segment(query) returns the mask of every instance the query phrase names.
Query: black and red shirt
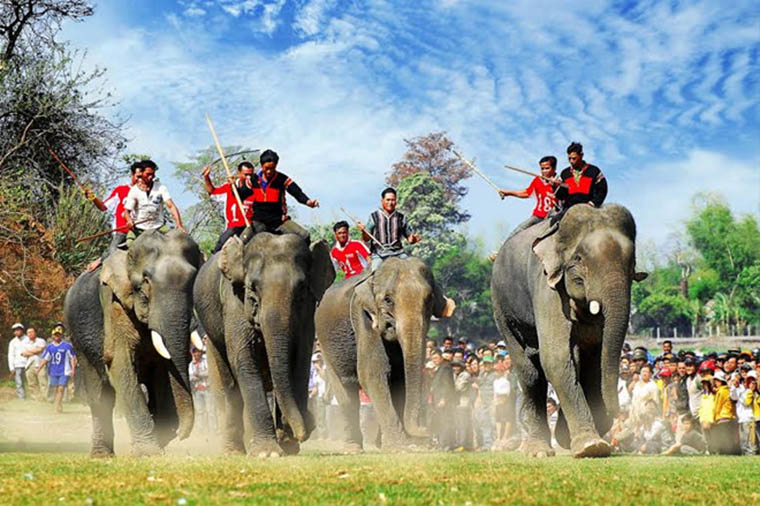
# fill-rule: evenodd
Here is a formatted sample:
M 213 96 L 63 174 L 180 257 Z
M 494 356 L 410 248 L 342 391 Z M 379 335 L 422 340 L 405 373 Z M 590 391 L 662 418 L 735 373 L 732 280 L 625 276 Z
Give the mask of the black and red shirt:
M 293 196 L 299 203 L 305 204 L 310 200 L 295 182 L 286 175 L 277 171 L 271 181 L 267 181 L 260 171 L 251 178 L 251 186 L 245 185 L 240 191 L 240 196 L 243 201 L 249 200 L 251 196 L 254 220 L 264 224 L 268 227 L 276 227 L 283 223 L 287 215 L 286 192 Z
M 591 202 L 597 207 L 601 207 L 606 197 L 608 189 L 607 183 L 603 174 L 599 168 L 593 165 L 585 164 L 583 168 L 576 174 L 572 167 L 565 168 L 561 173 L 560 177 L 562 181 L 566 186 L 560 186 L 555 193 L 557 200 L 561 202 L 565 210 L 577 204 Z

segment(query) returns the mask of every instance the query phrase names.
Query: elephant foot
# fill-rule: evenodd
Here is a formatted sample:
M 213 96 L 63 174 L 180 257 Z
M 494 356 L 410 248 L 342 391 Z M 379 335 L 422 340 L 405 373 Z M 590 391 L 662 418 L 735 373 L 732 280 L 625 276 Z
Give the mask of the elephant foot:
M 286 454 L 285 450 L 274 440 L 258 440 L 251 443 L 248 453 L 249 456 L 255 456 L 259 458 L 277 458 Z
M 363 449 L 361 444 L 357 442 L 353 441 L 346 441 L 343 446 L 342 453 L 347 455 L 351 455 L 363 453 Z
M 544 440 L 536 438 L 530 438 L 523 441 L 518 449 L 519 452 L 527 456 L 541 458 L 550 457 L 555 455 L 555 452 L 548 443 Z
M 164 451 L 158 444 L 154 443 L 133 443 L 131 450 L 131 455 L 137 457 L 150 456 L 163 455 Z
M 90 458 L 111 458 L 115 456 L 115 455 L 112 449 L 102 448 L 92 448 L 90 452 Z
M 612 451 L 611 445 L 597 436 L 599 435 L 587 435 L 574 437 L 571 444 L 571 449 L 575 458 L 587 458 L 608 457 Z

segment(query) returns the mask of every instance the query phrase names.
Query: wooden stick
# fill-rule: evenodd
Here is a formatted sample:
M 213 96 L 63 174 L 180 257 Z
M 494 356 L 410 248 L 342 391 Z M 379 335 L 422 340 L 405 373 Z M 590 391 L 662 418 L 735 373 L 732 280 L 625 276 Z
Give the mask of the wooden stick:
M 522 173 L 528 175 L 540 178 L 551 183 L 556 182 L 550 178 L 545 177 L 539 174 L 535 173 L 515 167 L 507 165 L 504 165 L 505 168 Z M 559 186 L 563 187 L 567 187 L 566 183 L 559 183 Z
M 84 242 L 96 238 L 115 232 L 119 230 L 124 226 L 116 228 L 95 234 L 81 238 L 77 239 L 74 243 Z M 133 224 L 135 225 L 140 224 L 151 220 L 149 219 L 143 219 Z
M 494 183 L 483 173 L 468 160 L 464 158 L 458 153 L 456 151 L 452 151 L 454 154 L 456 156 L 473 170 L 474 173 L 478 175 L 490 185 L 498 192 L 502 189 Z
M 206 114 L 206 120 L 207 122 L 215 142 L 216 147 L 227 173 L 229 180 L 233 180 L 233 177 L 219 141 L 214 129 L 213 124 L 208 114 Z M 244 206 L 234 183 L 230 183 L 234 195 L 241 211 L 246 227 L 250 227 L 250 223 L 246 215 Z
M 362 232 L 367 234 L 370 238 L 382 248 L 386 247 L 374 236 L 368 231 L 367 230 L 363 230 Z M 341 211 L 349 217 L 354 223 L 358 223 L 359 220 L 358 220 L 350 214 L 342 207 L 340 207 Z
M 53 157 L 59 164 L 70 176 L 73 180 L 77 186 L 79 186 L 82 191 L 85 191 L 85 188 L 80 182 L 75 175 L 57 155 L 49 146 L 48 150 Z

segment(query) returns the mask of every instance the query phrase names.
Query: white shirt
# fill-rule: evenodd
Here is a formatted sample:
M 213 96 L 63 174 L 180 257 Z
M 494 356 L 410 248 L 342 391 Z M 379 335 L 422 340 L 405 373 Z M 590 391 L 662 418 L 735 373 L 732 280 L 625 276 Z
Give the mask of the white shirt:
M 130 190 L 125 201 L 124 208 L 132 213 L 132 216 L 135 223 L 147 220 L 135 226 L 141 230 L 156 230 L 164 225 L 163 207 L 165 202 L 171 201 L 171 197 L 166 187 L 159 180 L 154 180 L 153 185 L 149 192 L 140 189 L 139 185 L 134 185 Z
M 618 390 L 618 396 L 619 406 L 621 410 L 629 408 L 631 401 L 631 397 L 628 391 L 628 386 L 626 382 L 623 378 L 619 378 L 617 390 Z
M 24 357 L 26 361 L 25 368 L 36 367 L 39 363 L 41 359 L 41 355 L 45 348 L 47 344 L 45 340 L 39 337 L 38 337 L 33 340 L 26 335 L 22 341 L 22 351 L 30 351 L 35 348 L 40 348 L 39 353 L 32 355 L 28 357 Z
M 494 381 L 494 395 L 500 395 L 505 396 L 510 394 L 511 387 L 508 379 L 505 375 L 501 377 L 497 377 Z
M 9 343 L 8 356 L 8 363 L 10 372 L 17 368 L 25 368 L 27 360 L 28 359 L 20 354 L 24 351 L 22 339 L 14 336 Z
M 197 363 L 193 357 L 188 367 L 189 377 L 193 390 L 206 390 L 208 387 L 208 368 L 206 356 L 202 354 L 201 360 Z

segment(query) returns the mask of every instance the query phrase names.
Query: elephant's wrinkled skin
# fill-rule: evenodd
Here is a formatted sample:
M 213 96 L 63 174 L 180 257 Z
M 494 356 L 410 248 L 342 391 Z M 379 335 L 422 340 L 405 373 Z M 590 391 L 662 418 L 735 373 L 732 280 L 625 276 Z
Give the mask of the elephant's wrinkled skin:
M 353 277 L 332 286 L 325 294 L 315 316 L 318 337 L 327 368 L 328 378 L 348 423 L 347 446 L 358 452 L 362 447 L 362 437 L 359 425 L 359 386 L 363 388 L 372 400 L 381 430 L 383 448 L 403 448 L 411 442 L 410 437 L 427 437 L 427 432 L 419 424 L 424 358 L 424 346 L 431 315 L 441 316 L 445 310 L 447 302 L 436 286 L 431 271 L 421 260 L 414 258 L 405 259 L 391 258 L 382 263 L 374 273 Z
M 618 409 L 617 387 L 619 359 L 629 320 L 631 281 L 645 278 L 645 273 L 634 273 L 636 224 L 627 209 L 618 205 L 606 205 L 599 209 L 586 205 L 578 205 L 570 208 L 560 222 L 558 231 L 532 246 L 536 238 L 547 230 L 546 222 L 534 226 L 505 241 L 494 264 L 491 288 L 496 324 L 506 343 L 525 396 L 522 415 L 530 434 L 521 449 L 530 455 L 551 455 L 550 435 L 546 417 L 547 380 L 555 387 L 562 410 L 555 434 L 558 442 L 578 457 L 608 456 L 611 449 L 600 437 L 609 429 Z
M 208 336 L 209 372 L 214 387 L 221 390 L 225 400 L 223 431 L 225 450 L 263 456 L 274 456 L 298 451 L 298 443 L 307 439 L 315 424 L 307 410 L 310 361 L 314 338 L 314 311 L 316 304 L 335 277 L 326 242 L 320 241 L 309 247 L 299 236 L 292 234 L 278 235 L 260 233 L 244 244 L 239 237 L 230 238 L 221 250 L 209 259 L 200 270 L 194 289 L 194 298 L 197 314 Z M 265 394 L 274 391 L 278 415 L 275 423 Z
M 173 231 L 166 234 L 146 232 L 135 240 L 128 253 L 121 251 L 113 252 L 98 271 L 82 273 L 68 292 L 64 305 L 64 315 L 78 359 L 77 373 L 84 374 L 87 399 L 92 413 L 93 427 L 91 455 L 113 456 L 113 427 L 112 414 L 115 400 L 126 418 L 132 438 L 132 453 L 136 455 L 158 454 L 174 437 L 186 438 L 192 430 L 194 413 L 188 371 L 193 282 L 201 261 L 201 254 L 195 242 L 183 232 Z M 147 402 L 140 383 L 147 388 Z

